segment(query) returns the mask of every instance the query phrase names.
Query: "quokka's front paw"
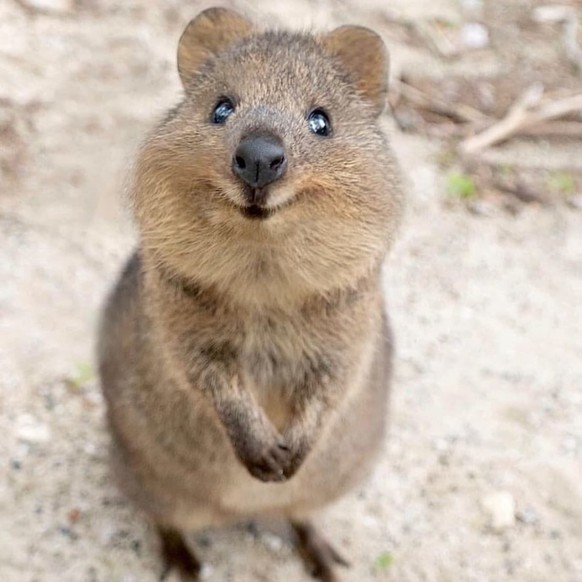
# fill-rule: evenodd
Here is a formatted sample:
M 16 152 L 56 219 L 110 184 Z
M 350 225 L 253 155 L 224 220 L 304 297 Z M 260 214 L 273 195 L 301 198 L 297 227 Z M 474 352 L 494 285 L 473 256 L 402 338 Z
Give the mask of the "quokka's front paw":
M 302 443 L 290 441 L 283 437 L 278 437 L 273 441 L 271 445 L 255 449 L 252 454 L 248 454 L 241 458 L 241 460 L 251 474 L 256 478 L 262 481 L 269 482 L 282 482 L 292 478 L 302 465 L 308 453 L 308 448 Z
M 308 430 L 305 430 L 305 427 L 299 424 L 296 424 L 289 427 L 283 433 L 282 438 L 288 449 L 288 455 L 283 470 L 286 478 L 290 479 L 298 472 L 305 462 L 313 446 L 313 441 Z
M 279 482 L 287 480 L 286 469 L 290 461 L 290 451 L 280 437 L 268 445 L 254 447 L 252 451 L 246 451 L 244 455 L 241 455 L 241 460 L 252 476 L 264 482 Z
M 282 436 L 275 428 L 261 409 L 254 407 L 247 408 L 245 414 L 241 414 L 241 410 L 245 410 L 239 402 L 237 414 L 224 414 L 224 422 L 236 455 L 252 476 L 264 482 L 279 482 L 286 481 L 294 474 L 305 458 L 305 453 L 300 445 L 303 441 L 298 438 L 289 439 L 293 433 Z

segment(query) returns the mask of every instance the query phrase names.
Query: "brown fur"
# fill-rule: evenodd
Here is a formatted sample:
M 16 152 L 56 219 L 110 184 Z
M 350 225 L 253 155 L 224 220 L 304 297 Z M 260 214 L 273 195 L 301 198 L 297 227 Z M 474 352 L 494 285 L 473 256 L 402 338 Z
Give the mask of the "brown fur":
M 102 380 L 121 485 L 164 531 L 194 529 L 270 514 L 300 522 L 365 478 L 380 443 L 385 423 L 391 348 L 380 283 L 380 270 L 400 218 L 401 195 L 393 158 L 377 123 L 385 90 L 387 59 L 380 39 L 369 30 L 349 26 L 319 37 L 281 32 L 258 32 L 243 17 L 222 8 L 201 13 L 187 28 L 180 42 L 178 67 L 186 91 L 182 102 L 147 139 L 137 159 L 132 199 L 140 235 L 139 251 L 130 261 L 108 303 L 101 327 L 99 353 Z M 241 186 L 230 171 L 230 161 L 240 138 L 254 132 L 275 134 L 283 142 L 289 162 L 285 176 L 269 187 L 267 218 L 253 220 L 240 211 L 244 203 Z M 305 116 L 316 106 L 328 110 L 334 128 L 331 137 L 310 134 Z M 232 97 L 237 109 L 223 126 L 208 122 L 218 97 Z M 327 546 L 303 535 L 312 549 Z

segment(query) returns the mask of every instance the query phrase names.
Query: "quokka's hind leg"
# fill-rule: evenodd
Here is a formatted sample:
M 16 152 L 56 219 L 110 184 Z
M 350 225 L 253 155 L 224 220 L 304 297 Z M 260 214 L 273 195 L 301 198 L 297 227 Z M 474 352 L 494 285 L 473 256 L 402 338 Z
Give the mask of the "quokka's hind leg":
M 291 521 L 291 524 L 297 535 L 298 543 L 298 548 L 303 558 L 314 576 L 323 582 L 340 582 L 340 578 L 336 572 L 336 564 L 345 567 L 349 567 L 349 562 L 332 546 L 326 540 L 314 527 L 312 524 L 306 521 Z
M 178 572 L 183 582 L 198 582 L 201 569 L 201 564 L 192 550 L 186 544 L 183 535 L 176 529 L 157 526 L 161 547 L 161 552 L 163 563 L 163 570 L 160 576 L 160 582 L 165 580 L 173 569 Z

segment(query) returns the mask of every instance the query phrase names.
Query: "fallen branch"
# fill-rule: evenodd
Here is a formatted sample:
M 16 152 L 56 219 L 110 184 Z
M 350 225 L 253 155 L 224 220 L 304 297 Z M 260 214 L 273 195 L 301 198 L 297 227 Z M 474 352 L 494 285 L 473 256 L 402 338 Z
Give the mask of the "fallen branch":
M 567 115 L 582 110 L 582 94 L 575 95 L 553 101 L 542 102 L 543 90 L 540 86 L 536 85 L 529 88 L 511 108 L 506 117 L 482 132 L 461 142 L 459 148 L 462 154 L 475 154 L 491 146 L 502 142 L 526 129 Z
M 578 70 L 582 70 L 582 49 L 578 42 L 578 16 L 575 8 L 568 6 L 559 6 L 548 5 L 536 8 L 533 16 L 535 21 L 543 23 L 547 22 L 552 23 L 561 23 L 563 27 L 563 44 L 566 56 Z
M 505 194 L 510 195 L 525 203 L 537 203 L 546 206 L 548 203 L 541 194 L 519 183 L 514 186 L 507 185 L 497 180 L 493 182 L 493 186 L 499 191 Z
M 573 137 L 582 138 L 582 122 L 568 121 L 556 121 L 552 122 L 547 122 L 538 124 L 531 127 L 525 127 L 518 131 L 519 135 L 537 137 Z
M 478 110 L 468 105 L 461 103 L 449 103 L 430 96 L 399 78 L 394 84 L 396 85 L 395 90 L 396 98 L 392 101 L 391 106 L 395 107 L 399 100 L 403 97 L 411 103 L 419 108 L 453 120 L 457 122 L 466 123 L 468 122 L 481 124 L 492 121 L 490 117 Z
M 416 26 L 417 33 L 428 45 L 431 50 L 437 55 L 448 59 L 458 54 L 459 50 L 458 44 L 452 36 L 451 31 L 441 23 L 437 21 L 420 21 Z

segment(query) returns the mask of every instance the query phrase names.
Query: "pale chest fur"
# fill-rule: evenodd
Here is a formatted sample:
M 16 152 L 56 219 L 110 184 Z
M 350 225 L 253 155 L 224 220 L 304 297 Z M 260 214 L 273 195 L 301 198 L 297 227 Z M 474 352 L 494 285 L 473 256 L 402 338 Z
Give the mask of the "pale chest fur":
M 166 331 L 165 338 L 160 338 L 160 345 L 172 344 L 178 359 L 173 360 L 180 367 L 196 360 L 202 368 L 218 363 L 228 373 L 241 379 L 245 389 L 251 391 L 277 428 L 283 428 L 294 401 L 339 373 L 340 368 L 353 370 L 372 337 L 378 318 L 378 307 L 372 279 L 356 288 L 339 292 L 333 297 L 316 296 L 292 309 L 263 305 L 259 307 L 249 304 L 235 307 L 219 295 L 213 295 L 210 289 L 203 290 L 190 286 L 169 284 L 167 277 L 164 285 L 155 285 L 158 290 L 165 290 L 157 298 L 161 317 L 158 321 Z
M 294 399 L 301 396 L 301 392 L 309 389 L 309 384 L 316 378 L 328 377 L 336 364 L 337 355 L 332 353 L 327 337 L 330 331 L 325 328 L 325 322 L 308 321 L 299 315 L 285 317 L 278 314 L 249 317 L 240 328 L 242 332 L 238 340 L 238 349 L 237 366 L 246 385 L 253 393 L 276 427 L 280 429 L 285 425 Z

